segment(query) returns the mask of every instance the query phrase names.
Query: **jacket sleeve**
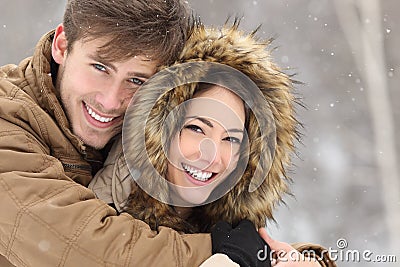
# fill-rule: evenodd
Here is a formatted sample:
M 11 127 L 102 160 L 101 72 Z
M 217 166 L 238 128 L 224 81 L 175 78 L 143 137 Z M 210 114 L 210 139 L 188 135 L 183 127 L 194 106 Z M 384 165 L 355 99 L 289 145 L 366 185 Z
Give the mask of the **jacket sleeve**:
M 112 203 L 118 212 L 124 212 L 127 201 L 131 193 L 133 180 L 130 172 L 126 165 L 124 157 L 122 153 L 122 138 L 117 138 L 109 152 L 108 156 L 104 163 L 104 167 L 98 171 L 87 187 L 92 190 L 98 198 L 109 204 Z
M 38 137 L 26 130 L 29 126 L 23 121 L 19 124 L 12 123 L 6 119 L 0 117 L 0 210 L 1 214 L 0 227 L 0 253 L 16 266 L 151 266 L 165 266 L 166 261 L 173 266 L 197 266 L 211 255 L 211 242 L 210 235 L 204 234 L 181 235 L 171 229 L 162 227 L 158 233 L 152 232 L 146 224 L 126 214 L 116 216 L 115 211 L 102 201 L 97 199 L 89 189 L 73 181 L 65 175 L 61 162 L 47 153 L 45 147 Z M 5 112 L 0 105 L 0 113 Z
M 291 244 L 295 249 L 299 251 L 302 255 L 310 259 L 310 260 L 314 260 L 318 262 L 322 267 L 335 267 L 337 266 L 335 262 L 331 259 L 329 255 L 328 250 L 321 246 L 316 244 L 306 243 L 293 243 L 295 244 Z

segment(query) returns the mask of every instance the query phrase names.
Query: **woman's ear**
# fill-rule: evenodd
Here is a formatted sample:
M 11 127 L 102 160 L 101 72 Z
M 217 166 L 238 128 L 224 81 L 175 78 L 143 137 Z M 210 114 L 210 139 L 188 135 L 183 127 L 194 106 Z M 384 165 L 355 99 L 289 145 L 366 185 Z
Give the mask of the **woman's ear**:
M 60 64 L 60 65 L 64 63 L 67 53 L 67 47 L 68 43 L 65 35 L 64 28 L 62 24 L 59 24 L 56 29 L 55 32 L 52 44 L 52 56 L 56 63 Z

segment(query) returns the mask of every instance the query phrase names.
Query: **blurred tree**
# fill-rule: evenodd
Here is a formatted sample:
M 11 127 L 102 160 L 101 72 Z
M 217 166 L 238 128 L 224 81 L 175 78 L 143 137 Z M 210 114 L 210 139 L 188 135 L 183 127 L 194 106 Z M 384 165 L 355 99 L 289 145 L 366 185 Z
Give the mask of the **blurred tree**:
M 378 179 L 381 183 L 383 203 L 385 208 L 384 218 L 388 228 L 390 240 L 390 246 L 393 250 L 400 248 L 400 191 L 399 174 L 397 163 L 395 132 L 395 124 L 388 86 L 384 44 L 381 9 L 380 0 L 335 0 L 337 14 L 343 30 L 348 41 L 352 49 L 355 61 L 363 79 L 367 86 L 366 90 L 374 134 L 374 142 L 371 147 L 375 154 L 377 167 Z

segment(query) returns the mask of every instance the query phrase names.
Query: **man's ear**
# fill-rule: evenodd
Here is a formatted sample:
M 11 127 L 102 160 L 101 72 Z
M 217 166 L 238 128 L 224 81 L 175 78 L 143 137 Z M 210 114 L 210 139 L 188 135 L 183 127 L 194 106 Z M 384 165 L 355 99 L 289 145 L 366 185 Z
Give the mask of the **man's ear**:
M 64 28 L 62 24 L 60 24 L 56 28 L 52 44 L 52 56 L 56 63 L 61 64 L 59 65 L 63 64 L 66 58 L 67 54 L 67 47 L 68 43 L 65 35 Z

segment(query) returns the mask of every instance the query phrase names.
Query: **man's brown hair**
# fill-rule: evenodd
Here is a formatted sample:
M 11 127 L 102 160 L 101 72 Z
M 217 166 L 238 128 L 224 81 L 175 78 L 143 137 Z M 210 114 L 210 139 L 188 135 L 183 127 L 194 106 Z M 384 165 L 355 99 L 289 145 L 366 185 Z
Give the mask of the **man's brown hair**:
M 188 27 L 190 23 L 188 8 L 186 3 L 182 0 L 68 0 L 64 15 L 63 23 L 66 36 L 68 43 L 68 50 L 71 51 L 73 43 L 78 40 L 91 40 L 99 38 L 105 38 L 105 44 L 98 49 L 103 58 L 112 61 L 122 61 L 137 55 L 147 56 L 152 60 L 156 60 L 160 65 L 164 64 L 168 64 L 174 61 L 181 51 L 188 34 Z

